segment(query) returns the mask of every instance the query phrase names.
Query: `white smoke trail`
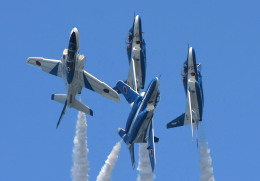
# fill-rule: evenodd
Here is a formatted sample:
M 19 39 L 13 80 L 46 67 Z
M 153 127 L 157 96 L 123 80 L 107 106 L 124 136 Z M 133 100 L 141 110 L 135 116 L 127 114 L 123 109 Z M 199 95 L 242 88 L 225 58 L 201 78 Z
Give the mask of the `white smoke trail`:
M 87 129 L 86 114 L 80 111 L 79 111 L 78 115 L 78 119 L 76 127 L 76 134 L 74 140 L 73 159 L 74 164 L 71 170 L 72 174 L 72 180 L 75 181 L 87 181 L 89 176 L 88 175 L 89 167 L 89 163 L 87 159 L 88 154 L 87 141 L 87 135 L 86 137 Z
M 121 144 L 122 140 L 118 142 L 113 148 L 107 159 L 98 176 L 97 177 L 97 181 L 111 181 L 112 172 L 116 163 L 117 159 L 118 161 L 118 156 L 121 146 Z
M 139 161 L 137 170 L 139 171 L 139 175 L 137 180 L 140 181 L 153 181 L 154 179 L 154 174 L 153 174 L 150 162 L 149 153 L 147 149 L 147 143 L 140 143 L 139 146 Z
M 210 155 L 210 149 L 208 148 L 208 144 L 202 136 L 199 143 L 199 155 L 200 153 L 199 168 L 201 173 L 200 174 L 200 181 L 215 181 L 213 173 L 213 169 L 211 165 L 212 163 L 212 159 Z

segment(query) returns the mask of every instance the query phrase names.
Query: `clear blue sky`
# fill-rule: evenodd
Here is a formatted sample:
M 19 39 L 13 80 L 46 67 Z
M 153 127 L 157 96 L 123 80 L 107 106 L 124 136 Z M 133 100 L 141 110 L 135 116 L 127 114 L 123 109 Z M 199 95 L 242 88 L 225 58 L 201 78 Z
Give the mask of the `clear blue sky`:
M 49 99 L 52 93 L 66 93 L 63 81 L 26 64 L 26 59 L 31 56 L 39 56 L 56 59 L 60 59 L 64 48 L 67 48 L 71 29 L 76 25 L 80 34 L 80 52 L 86 56 L 86 70 L 113 87 L 119 79 L 126 80 L 128 73 L 128 65 L 125 41 L 127 33 L 133 22 L 134 12 L 141 15 L 144 35 L 147 45 L 147 72 L 146 87 L 152 78 L 162 74 L 160 81 L 161 100 L 154 114 L 155 134 L 161 141 L 156 145 L 157 163 L 155 170 L 156 180 L 199 180 L 198 160 L 199 156 L 196 143 L 191 141 L 190 126 L 167 130 L 166 124 L 185 111 L 186 99 L 180 74 L 183 62 L 186 58 L 188 42 L 196 50 L 197 62 L 202 62 L 202 70 L 205 99 L 203 122 L 199 131 L 209 142 L 215 179 L 223 181 L 236 180 L 259 180 L 260 147 L 259 138 L 260 127 L 259 110 L 259 97 L 260 81 L 258 77 L 260 62 L 259 58 L 260 26 L 259 0 L 235 1 L 214 0 L 150 1 L 124 1 L 120 0 L 110 1 L 67 0 L 63 1 L 53 0 L 29 0 L 17 1 L 3 1 L 0 8 L 1 36 L 0 51 L 0 76 L 1 84 L 0 95 L 1 99 L 0 110 L 1 115 L 0 138 L 0 180 L 11 181 L 21 180 L 34 181 L 71 181 L 72 153 L 77 115 L 77 111 L 72 109 L 68 110 L 59 128 L 56 131 L 56 124 L 63 106 Z M 94 117 L 87 116 L 87 131 L 90 167 L 90 181 L 95 180 L 108 155 L 119 138 L 117 128 L 124 127 L 130 108 L 122 96 L 120 105 L 88 90 L 83 90 L 82 101 L 94 110 Z M 113 172 L 112 181 L 136 180 L 138 172 L 131 168 L 129 153 L 126 146 L 122 145 L 118 161 Z M 138 154 L 136 147 L 136 159 Z

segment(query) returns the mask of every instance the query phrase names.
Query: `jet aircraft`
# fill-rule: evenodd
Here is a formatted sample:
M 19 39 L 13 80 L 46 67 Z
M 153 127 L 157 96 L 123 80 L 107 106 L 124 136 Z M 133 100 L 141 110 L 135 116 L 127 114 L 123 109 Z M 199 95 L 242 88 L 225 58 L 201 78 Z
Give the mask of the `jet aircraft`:
M 134 149 L 134 143 L 147 143 L 152 171 L 154 170 L 155 165 L 156 161 L 155 154 L 155 147 L 154 143 L 159 141 L 159 138 L 155 137 L 154 138 L 153 117 L 154 111 L 160 99 L 160 93 L 158 88 L 159 84 L 159 80 L 156 76 L 151 82 L 146 92 L 139 94 L 135 91 L 132 88 L 122 81 L 118 81 L 116 86 L 118 90 L 122 93 L 128 102 L 128 103 L 132 105 L 132 109 L 127 120 L 125 131 L 121 128 L 118 129 L 118 133 L 127 145 L 130 152 L 132 165 L 134 169 L 135 166 Z
M 187 99 L 186 104 L 186 112 L 167 124 L 167 128 L 179 127 L 180 126 L 191 124 L 192 136 L 193 139 L 193 123 L 195 123 L 196 132 L 197 134 L 198 130 L 199 122 L 202 121 L 202 116 L 204 103 L 204 99 L 202 83 L 201 68 L 201 64 L 197 64 L 196 62 L 196 58 L 194 49 L 191 46 L 188 51 L 188 55 L 187 59 L 184 63 L 182 75 L 183 77 L 183 83 Z
M 66 111 L 68 107 L 72 107 L 78 110 L 86 113 L 93 116 L 93 111 L 87 106 L 82 103 L 76 99 L 76 95 L 81 93 L 83 87 L 84 87 L 100 94 L 107 98 L 108 98 L 117 102 L 120 102 L 120 97 L 116 91 L 103 82 L 99 80 L 88 72 L 84 70 L 85 62 L 85 56 L 79 54 L 79 33 L 77 28 L 73 28 L 70 35 L 69 44 L 68 49 L 64 49 L 63 54 L 61 60 L 48 59 L 41 57 L 29 57 L 26 62 L 26 63 L 40 68 L 44 71 L 48 73 L 59 77 L 64 79 L 65 85 L 67 88 L 67 94 L 52 94 L 51 99 L 63 104 L 64 106 L 57 124 L 57 128 L 59 126 L 60 122 Z
M 127 46 L 127 52 L 129 64 L 130 67 L 128 77 L 126 82 L 130 87 L 138 92 L 142 89 L 143 89 L 145 84 L 146 68 L 146 45 L 142 35 L 142 32 L 141 19 L 139 15 L 136 15 L 134 20 L 133 25 L 130 29 L 126 40 Z

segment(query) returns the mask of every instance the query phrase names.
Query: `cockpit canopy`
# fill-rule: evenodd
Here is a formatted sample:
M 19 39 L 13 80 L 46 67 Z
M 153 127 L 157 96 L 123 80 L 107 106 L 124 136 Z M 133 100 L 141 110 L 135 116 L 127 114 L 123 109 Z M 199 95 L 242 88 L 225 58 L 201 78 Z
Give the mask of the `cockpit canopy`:
M 67 61 L 67 68 L 69 72 L 73 67 L 74 63 L 73 61 L 72 61 Z
M 154 107 L 156 107 L 160 100 L 160 93 L 159 88 L 156 96 L 155 104 Z
M 132 27 L 129 31 L 125 41 L 127 44 L 131 44 L 133 39 L 133 29 Z
M 68 55 L 70 59 L 74 59 L 77 48 L 76 44 L 72 42 L 69 43 L 68 51 Z
M 202 66 L 200 63 L 198 64 L 197 65 L 197 69 L 200 73 L 201 72 Z
M 183 77 L 186 77 L 188 70 L 187 60 L 186 60 L 183 65 L 183 68 L 181 74 Z

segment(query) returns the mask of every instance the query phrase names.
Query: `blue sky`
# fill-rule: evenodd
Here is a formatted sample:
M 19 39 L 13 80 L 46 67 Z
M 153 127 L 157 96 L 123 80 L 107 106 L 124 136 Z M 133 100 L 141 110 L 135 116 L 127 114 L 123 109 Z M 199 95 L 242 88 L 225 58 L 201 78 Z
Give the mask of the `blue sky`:
M 85 70 L 113 87 L 119 79 L 125 80 L 128 74 L 128 65 L 125 41 L 127 33 L 133 22 L 134 12 L 141 15 L 147 54 L 147 72 L 146 87 L 152 78 L 162 74 L 160 81 L 161 100 L 154 114 L 155 134 L 161 141 L 156 145 L 157 163 L 155 170 L 156 180 L 199 180 L 198 160 L 199 156 L 196 143 L 191 141 L 190 126 L 167 130 L 166 124 L 185 111 L 186 99 L 180 74 L 183 62 L 186 58 L 188 44 L 194 47 L 197 57 L 197 62 L 202 62 L 202 70 L 205 99 L 203 121 L 198 134 L 205 136 L 211 150 L 215 180 L 259 180 L 258 171 L 260 146 L 259 141 L 259 95 L 260 81 L 258 77 L 259 64 L 260 18 L 260 2 L 256 0 L 238 1 L 189 0 L 179 1 L 166 0 L 162 1 L 101 1 L 88 1 L 26 0 L 24 1 L 4 1 L 0 9 L 1 31 L 0 58 L 1 101 L 0 156 L 0 180 L 11 180 L 64 181 L 71 180 L 72 153 L 77 115 L 77 111 L 72 109 L 68 110 L 59 128 L 56 131 L 56 124 L 63 106 L 49 99 L 52 93 L 66 93 L 63 80 L 25 64 L 26 58 L 33 56 L 60 59 L 64 48 L 67 48 L 71 29 L 76 25 L 80 34 L 80 52 L 86 56 Z M 120 140 L 116 128 L 124 127 L 130 108 L 122 96 L 120 105 L 88 90 L 83 90 L 82 101 L 94 110 L 94 117 L 87 116 L 87 129 L 90 169 L 90 180 L 95 180 L 113 146 Z M 131 168 L 129 153 L 126 146 L 122 145 L 118 161 L 114 170 L 112 180 L 136 180 L 138 172 Z M 138 154 L 136 147 L 136 159 Z

